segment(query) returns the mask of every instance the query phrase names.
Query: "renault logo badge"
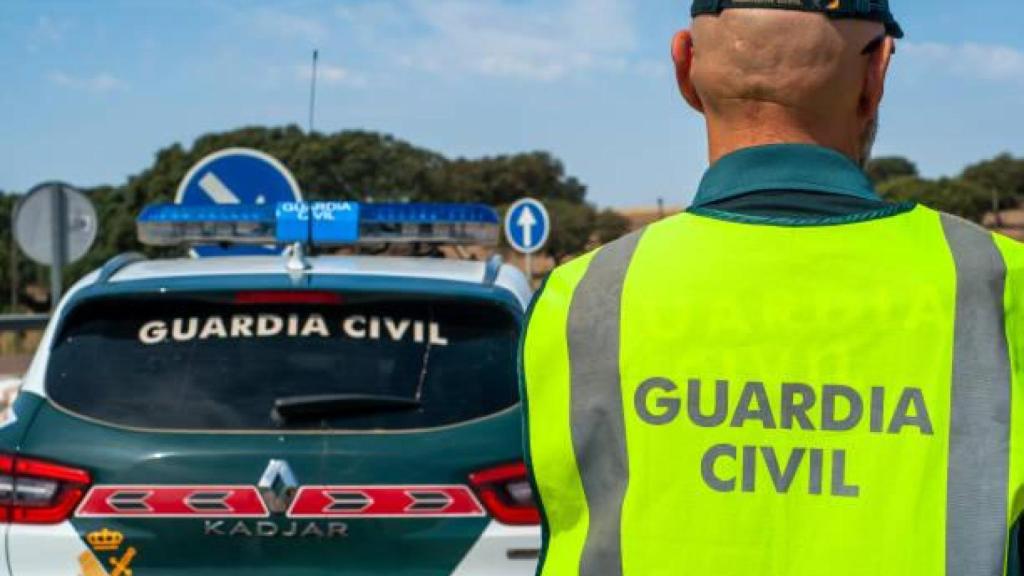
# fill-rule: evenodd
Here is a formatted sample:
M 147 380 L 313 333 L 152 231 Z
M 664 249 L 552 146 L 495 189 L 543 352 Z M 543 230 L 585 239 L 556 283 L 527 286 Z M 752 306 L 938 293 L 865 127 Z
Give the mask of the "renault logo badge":
M 264 502 L 271 513 L 280 514 L 286 513 L 296 494 L 298 487 L 298 483 L 294 474 L 288 463 L 282 459 L 272 459 L 269 463 L 258 483 L 257 487 Z

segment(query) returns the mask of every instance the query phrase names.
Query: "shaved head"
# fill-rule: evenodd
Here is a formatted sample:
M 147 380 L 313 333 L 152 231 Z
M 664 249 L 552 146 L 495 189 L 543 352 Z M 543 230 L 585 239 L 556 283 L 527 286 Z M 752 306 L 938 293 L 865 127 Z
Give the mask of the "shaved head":
M 716 159 L 716 138 L 724 149 L 760 144 L 791 142 L 816 143 L 837 149 L 859 162 L 865 161 L 875 126 L 892 40 L 887 38 L 872 53 L 864 54 L 865 47 L 884 35 L 885 29 L 881 23 L 854 19 L 832 20 L 819 13 L 765 9 L 729 9 L 716 16 L 698 16 L 690 30 L 678 34 L 673 49 L 680 85 L 686 99 L 707 118 L 712 145 L 712 159 Z

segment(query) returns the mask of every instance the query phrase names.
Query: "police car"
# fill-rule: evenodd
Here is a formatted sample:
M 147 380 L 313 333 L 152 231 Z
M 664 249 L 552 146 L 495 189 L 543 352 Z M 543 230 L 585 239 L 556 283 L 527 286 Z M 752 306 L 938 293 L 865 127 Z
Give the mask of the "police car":
M 295 203 L 272 206 L 150 206 L 139 218 L 139 238 L 153 245 L 294 243 L 286 255 L 149 260 L 136 255 L 119 256 L 75 285 L 53 317 L 13 407 L 0 428 L 0 495 L 5 526 L 0 568 L 14 576 L 283 575 L 522 575 L 534 573 L 539 545 L 539 518 L 523 466 L 516 361 L 517 341 L 531 289 L 522 274 L 494 258 L 487 263 L 421 258 L 304 255 L 308 246 L 392 242 L 460 244 L 496 242 L 498 217 L 489 207 L 454 205 L 360 205 L 348 203 Z

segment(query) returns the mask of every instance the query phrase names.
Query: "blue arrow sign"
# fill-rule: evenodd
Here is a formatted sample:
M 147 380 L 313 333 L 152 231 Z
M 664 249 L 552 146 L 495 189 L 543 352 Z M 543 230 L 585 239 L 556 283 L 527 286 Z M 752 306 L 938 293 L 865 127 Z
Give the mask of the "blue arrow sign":
M 522 254 L 533 254 L 541 250 L 547 242 L 550 232 L 550 220 L 547 210 L 541 202 L 528 198 L 517 201 L 509 208 L 505 220 L 505 232 L 506 238 L 511 247 Z
M 191 168 L 180 184 L 175 199 L 176 204 L 199 206 L 218 204 L 275 205 L 280 202 L 302 201 L 300 189 L 294 177 L 286 167 L 273 157 L 256 150 L 241 148 L 232 148 L 219 151 L 204 158 Z M 282 249 L 256 246 L 238 246 L 226 248 L 215 246 L 196 246 L 194 254 L 201 257 L 232 255 L 260 255 L 279 254 Z

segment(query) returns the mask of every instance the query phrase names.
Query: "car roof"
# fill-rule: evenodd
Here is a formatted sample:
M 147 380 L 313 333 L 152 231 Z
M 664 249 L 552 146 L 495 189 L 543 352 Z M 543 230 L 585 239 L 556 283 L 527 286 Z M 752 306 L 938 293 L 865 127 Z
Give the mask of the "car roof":
M 487 283 L 512 293 L 525 309 L 532 295 L 532 290 L 521 272 L 514 267 L 495 261 L 484 262 L 446 259 L 381 256 L 321 256 L 305 258 L 307 269 L 302 273 L 311 277 L 322 276 L 349 276 L 446 281 L 482 285 Z M 233 257 L 161 259 L 129 262 L 106 277 L 106 283 L 113 284 L 137 281 L 197 277 L 211 278 L 232 276 L 271 275 L 287 274 L 287 258 L 279 256 L 241 256 Z

